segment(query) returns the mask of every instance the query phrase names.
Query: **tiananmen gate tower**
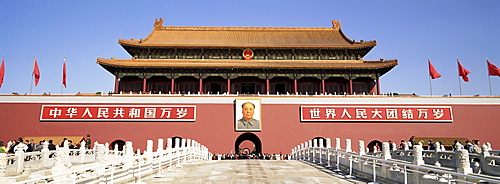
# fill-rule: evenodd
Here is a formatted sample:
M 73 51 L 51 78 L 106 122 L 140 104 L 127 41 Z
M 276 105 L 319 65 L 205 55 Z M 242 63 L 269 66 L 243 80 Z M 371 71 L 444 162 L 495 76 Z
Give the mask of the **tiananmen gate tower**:
M 132 141 L 134 148 L 145 149 L 147 139 L 168 138 L 193 139 L 208 147 L 212 153 L 237 153 L 241 149 L 247 148 L 258 153 L 288 154 L 294 146 L 307 140 L 322 138 L 352 139 L 354 149 L 358 140 L 364 140 L 367 148 L 373 148 L 375 143 L 408 140 L 411 136 L 431 138 L 437 140 L 464 138 L 490 142 L 495 150 L 500 143 L 497 137 L 500 117 L 500 97 L 420 97 L 412 95 L 389 96 L 381 94 L 380 77 L 398 65 L 398 60 L 384 60 L 368 61 L 363 58 L 377 45 L 376 41 L 352 40 L 342 32 L 340 21 L 333 19 L 331 27 L 176 27 L 163 25 L 163 19 L 156 19 L 152 32 L 146 38 L 134 39 L 119 39 L 118 43 L 131 55 L 130 59 L 97 58 L 97 63 L 112 75 L 115 81 L 113 93 L 105 94 L 51 95 L 0 95 L 0 119 L 4 130 L 1 137 L 5 142 L 20 137 L 69 137 L 91 135 L 93 141 L 122 145 L 127 141 Z

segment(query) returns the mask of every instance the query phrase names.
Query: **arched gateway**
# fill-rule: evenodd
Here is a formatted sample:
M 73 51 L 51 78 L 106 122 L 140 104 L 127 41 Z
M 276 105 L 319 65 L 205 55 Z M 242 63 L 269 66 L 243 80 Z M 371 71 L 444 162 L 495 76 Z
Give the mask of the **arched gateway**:
M 259 137 L 252 133 L 244 133 L 239 136 L 238 137 L 235 142 L 235 150 L 236 154 L 238 154 L 240 153 L 239 148 L 240 144 L 245 141 L 247 140 L 252 142 L 254 144 L 255 148 L 255 152 L 258 153 L 262 153 L 262 145 L 261 141 Z

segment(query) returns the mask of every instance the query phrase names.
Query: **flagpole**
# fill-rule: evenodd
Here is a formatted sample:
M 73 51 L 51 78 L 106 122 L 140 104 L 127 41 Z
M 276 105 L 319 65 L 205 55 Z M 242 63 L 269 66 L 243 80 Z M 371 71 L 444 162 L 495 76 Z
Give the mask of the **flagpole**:
M 460 79 L 460 73 L 459 71 L 458 76 L 459 88 L 460 96 L 462 96 L 462 89 Z M 457 69 L 458 67 L 458 63 L 459 61 L 457 57 L 457 59 Z
M 431 80 L 432 82 L 430 75 L 429 77 L 430 88 L 430 92 L 431 98 L 433 96 L 432 89 L 432 84 Z
M 431 72 L 429 69 L 429 80 L 430 94 L 431 98 L 433 96 L 432 89 L 432 83 L 431 80 L 432 82 L 431 77 L 432 79 L 431 75 Z M 430 68 L 429 62 L 430 64 L 430 59 L 428 56 L 428 67 Z
M 64 63 L 66 62 L 66 56 L 64 56 L 63 65 L 63 73 L 65 69 L 64 67 L 65 67 Z M 63 95 L 64 84 L 62 82 L 61 89 L 61 95 Z M 64 79 L 64 72 L 63 74 L 63 81 Z
M 489 88 L 490 92 L 490 96 L 494 96 L 492 94 L 492 89 L 490 77 L 491 77 L 489 73 L 489 71 L 488 72 L 487 76 L 488 75 Z M 488 62 L 488 58 L 486 58 L 487 64 L 487 65 L 488 71 L 489 69 Z

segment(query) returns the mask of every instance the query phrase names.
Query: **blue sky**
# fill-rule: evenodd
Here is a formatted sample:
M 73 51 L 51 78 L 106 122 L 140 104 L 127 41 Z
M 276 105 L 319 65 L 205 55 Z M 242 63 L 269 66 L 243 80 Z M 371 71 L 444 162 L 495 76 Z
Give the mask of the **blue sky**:
M 430 95 L 427 62 L 428 57 L 443 77 L 432 81 L 433 92 L 435 96 L 451 93 L 458 96 L 459 88 L 456 58 L 471 72 L 468 83 L 462 82 L 462 91 L 464 95 L 489 95 L 488 77 L 485 59 L 500 67 L 500 1 L 495 0 L 473 1 L 426 1 L 355 0 L 349 1 L 301 1 L 297 0 L 259 1 L 191 1 L 147 0 L 141 1 L 121 0 L 99 1 L 95 0 L 81 1 L 31 1 L 0 1 L 0 55 L 5 55 L 6 74 L 4 82 L 0 90 L 0 94 L 29 93 L 33 67 L 33 57 L 36 56 L 41 72 L 40 84 L 33 88 L 33 94 L 41 94 L 45 92 L 61 94 L 62 59 L 67 56 L 68 85 L 63 94 L 106 92 L 112 90 L 114 85 L 114 77 L 96 63 L 97 57 L 127 59 L 131 56 L 117 43 L 117 39 L 144 38 L 152 31 L 154 20 L 158 18 L 164 18 L 164 26 L 225 26 L 274 27 L 331 27 L 331 19 L 341 20 L 343 32 L 351 39 L 360 40 L 376 40 L 378 45 L 363 59 L 367 60 L 390 59 L 399 59 L 399 65 L 381 78 L 381 92 L 415 93 L 421 95 Z M 500 77 L 490 77 L 494 95 L 500 95 Z

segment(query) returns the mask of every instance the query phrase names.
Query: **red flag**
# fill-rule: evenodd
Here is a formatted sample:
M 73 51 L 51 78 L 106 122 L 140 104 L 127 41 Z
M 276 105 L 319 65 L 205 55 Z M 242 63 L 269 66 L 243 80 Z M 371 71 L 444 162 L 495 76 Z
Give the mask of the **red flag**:
M 458 72 L 459 76 L 461 76 L 465 82 L 469 82 L 469 78 L 466 76 L 471 73 L 471 72 L 464 68 L 458 60 L 457 59 L 458 67 Z
M 2 62 L 0 66 L 0 87 L 2 86 L 4 79 L 5 71 L 4 60 L 2 57 Z
M 32 73 L 34 76 L 35 86 L 37 86 L 40 79 L 40 73 L 39 68 L 35 57 L 34 62 L 34 68 Z
M 500 78 L 500 69 L 498 67 L 491 63 L 487 60 L 488 68 L 488 75 L 491 76 L 499 76 Z M 3 62 L 2 65 L 3 67 Z M 1 74 L 0 76 L 1 78 Z
M 66 88 L 66 58 L 64 58 L 63 68 L 62 83 L 65 88 Z
M 432 80 L 433 79 L 440 78 L 441 76 L 436 69 L 435 69 L 430 61 L 431 60 L 428 60 L 429 70 L 429 74 Z

